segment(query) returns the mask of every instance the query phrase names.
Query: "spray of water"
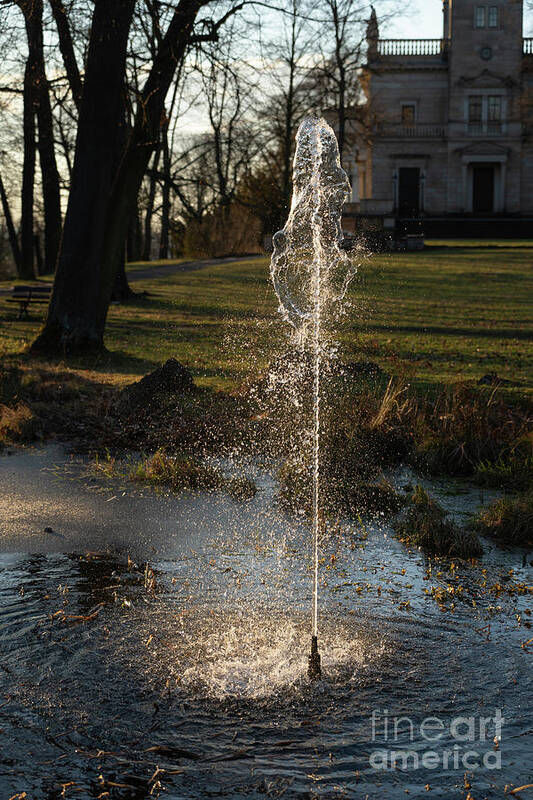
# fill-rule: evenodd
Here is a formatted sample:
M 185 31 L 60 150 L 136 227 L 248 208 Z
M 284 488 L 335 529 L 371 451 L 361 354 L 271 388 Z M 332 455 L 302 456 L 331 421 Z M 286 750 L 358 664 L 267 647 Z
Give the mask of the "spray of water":
M 312 634 L 315 647 L 318 634 L 318 582 L 319 544 L 321 521 L 320 474 L 321 375 L 325 352 L 325 334 L 328 322 L 334 309 L 344 297 L 354 270 L 353 262 L 341 248 L 342 238 L 341 220 L 342 206 L 350 195 L 350 185 L 346 174 L 341 167 L 337 142 L 333 129 L 322 119 L 309 117 L 302 122 L 296 136 L 296 148 L 293 167 L 293 192 L 290 212 L 285 227 L 273 237 L 273 253 L 271 261 L 271 276 L 282 316 L 292 327 L 296 346 L 311 357 L 313 374 L 312 452 L 312 487 L 313 585 Z

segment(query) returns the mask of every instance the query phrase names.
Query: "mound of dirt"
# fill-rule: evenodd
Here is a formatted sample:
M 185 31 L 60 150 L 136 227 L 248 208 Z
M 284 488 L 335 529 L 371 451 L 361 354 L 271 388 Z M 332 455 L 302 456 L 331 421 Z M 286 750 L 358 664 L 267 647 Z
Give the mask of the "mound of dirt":
M 122 410 L 132 411 L 150 406 L 155 402 L 159 403 L 166 398 L 172 399 L 177 396 L 193 391 L 195 387 L 191 371 L 175 359 L 169 359 L 165 364 L 124 389 L 120 393 L 117 406 Z

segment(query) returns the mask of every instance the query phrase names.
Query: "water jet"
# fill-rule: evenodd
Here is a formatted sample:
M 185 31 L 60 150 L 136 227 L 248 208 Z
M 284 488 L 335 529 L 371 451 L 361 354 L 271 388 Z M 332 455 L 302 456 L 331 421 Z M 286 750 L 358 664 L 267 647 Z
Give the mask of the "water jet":
M 312 633 L 308 672 L 310 678 L 317 679 L 321 674 L 318 646 L 318 606 L 319 540 L 322 526 L 320 457 L 322 388 L 321 383 L 323 364 L 329 357 L 325 327 L 336 304 L 343 299 L 355 269 L 354 262 L 342 248 L 343 238 L 341 224 L 342 206 L 350 195 L 350 185 L 346 174 L 341 166 L 337 140 L 331 127 L 322 118 L 308 117 L 301 123 L 296 136 L 296 147 L 293 165 L 293 191 L 288 219 L 283 229 L 274 235 L 271 274 L 282 317 L 293 326 L 295 347 L 310 357 L 312 365 L 312 418 L 309 429 L 312 482 L 312 558 L 313 566 Z

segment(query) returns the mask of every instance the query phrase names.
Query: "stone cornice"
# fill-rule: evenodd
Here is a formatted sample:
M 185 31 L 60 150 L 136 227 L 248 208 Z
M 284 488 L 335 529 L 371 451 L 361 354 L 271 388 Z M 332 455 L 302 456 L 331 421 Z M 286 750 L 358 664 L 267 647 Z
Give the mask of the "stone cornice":
M 385 73 L 398 72 L 447 72 L 450 67 L 446 64 L 431 64 L 421 65 L 413 63 L 405 64 L 401 64 L 395 63 L 395 64 L 375 66 L 363 65 L 362 70 L 373 75 L 380 75 Z
M 480 72 L 472 76 L 460 76 L 458 80 L 455 83 L 456 86 L 462 86 L 471 85 L 483 78 L 487 78 L 498 81 L 502 84 L 510 88 L 518 85 L 517 81 L 510 76 L 509 75 L 505 76 L 500 75 L 486 68 Z

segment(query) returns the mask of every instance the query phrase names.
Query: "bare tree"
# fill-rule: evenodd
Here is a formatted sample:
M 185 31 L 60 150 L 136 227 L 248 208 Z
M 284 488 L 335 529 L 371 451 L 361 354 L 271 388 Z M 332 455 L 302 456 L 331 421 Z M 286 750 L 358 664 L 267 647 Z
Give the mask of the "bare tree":
M 361 98 L 360 71 L 366 57 L 366 35 L 368 22 L 372 19 L 377 28 L 377 20 L 374 6 L 363 0 L 322 0 L 314 19 L 320 33 L 316 38 L 318 57 L 309 75 L 309 89 L 317 113 L 328 113 L 329 117 L 334 119 L 341 158 L 347 143 L 348 121 L 352 118 L 361 119 Z M 380 5 L 380 22 L 385 25 L 394 14 L 397 6 L 396 0 L 383 0 Z M 375 0 L 376 6 L 380 0 Z
M 55 22 L 57 27 L 59 46 L 65 68 L 72 97 L 77 109 L 79 109 L 82 93 L 82 81 L 74 48 L 73 40 L 66 9 L 62 0 L 49 0 Z
M 51 353 L 96 350 L 102 349 L 104 327 L 117 269 L 126 238 L 127 229 L 150 158 L 157 144 L 166 97 L 178 66 L 191 46 L 196 42 L 215 39 L 220 28 L 243 5 L 229 2 L 227 11 L 217 19 L 198 17 L 202 8 L 211 5 L 207 0 L 180 0 L 173 8 L 165 34 L 161 37 L 152 65 L 137 101 L 134 124 L 118 169 L 114 173 L 112 162 L 116 138 L 121 132 L 120 99 L 125 74 L 127 45 L 134 9 L 134 0 L 95 0 L 91 34 L 80 113 L 71 188 L 57 272 L 45 327 L 34 344 L 34 349 Z
M 366 27 L 366 15 L 369 10 L 368 5 L 357 0 L 321 0 L 325 16 L 325 29 L 328 35 L 319 38 L 321 57 L 313 72 L 318 98 L 323 108 L 334 110 L 336 117 L 336 127 L 339 150 L 342 158 L 346 137 L 346 120 L 348 107 L 354 108 L 360 101 L 359 72 L 361 66 Z M 329 45 L 328 50 L 324 50 L 324 42 Z
M 33 77 L 29 58 L 25 67 L 24 81 L 23 110 L 23 168 L 21 192 L 21 219 L 20 230 L 21 248 L 20 277 L 27 279 L 35 278 L 34 257 L 34 195 L 36 150 L 35 133 L 35 121 L 36 103 Z
M 0 173 L 0 200 L 5 219 L 9 242 L 13 259 L 18 275 L 21 275 L 21 256 L 19 244 L 7 195 L 2 178 Z
M 38 128 L 38 147 L 41 170 L 45 225 L 45 268 L 47 272 L 54 272 L 59 248 L 62 227 L 59 181 L 59 174 L 56 161 L 52 111 L 44 60 L 43 27 L 43 0 L 18 0 L 18 4 L 24 16 L 27 36 L 28 56 L 24 92 L 29 94 L 28 102 L 25 106 L 25 140 L 28 150 L 27 168 L 25 174 L 28 197 L 22 200 L 28 205 L 26 221 L 29 227 L 29 204 L 33 202 L 33 186 L 29 186 L 33 180 L 32 159 L 33 161 L 31 137 L 35 135 L 33 114 L 37 114 Z M 29 268 L 29 242 L 25 241 L 23 245 L 23 257 L 25 268 Z M 29 229 L 24 231 L 29 240 L 30 234 Z M 33 231 L 31 237 L 33 248 Z

